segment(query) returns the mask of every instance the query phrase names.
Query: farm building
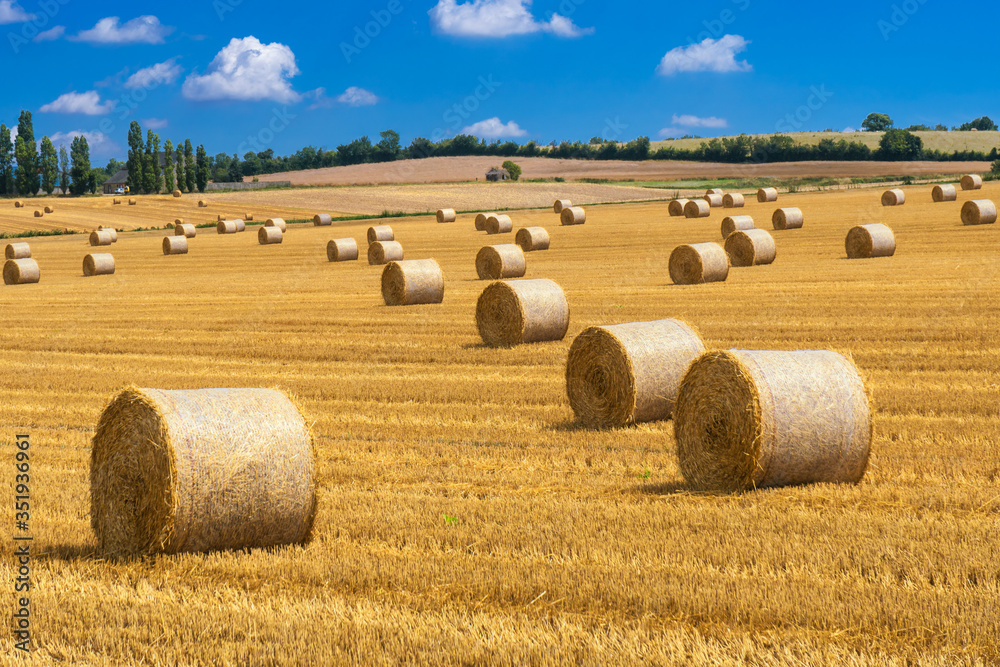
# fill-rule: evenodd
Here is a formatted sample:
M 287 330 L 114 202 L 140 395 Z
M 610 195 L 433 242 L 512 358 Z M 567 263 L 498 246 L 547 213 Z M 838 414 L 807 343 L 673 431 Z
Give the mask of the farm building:
M 104 194 L 113 194 L 120 188 L 126 187 L 128 178 L 128 173 L 127 169 L 121 169 L 107 180 L 103 186 L 103 190 Z
M 492 182 L 497 182 L 510 180 L 510 173 L 505 169 L 495 167 L 486 173 L 486 180 Z

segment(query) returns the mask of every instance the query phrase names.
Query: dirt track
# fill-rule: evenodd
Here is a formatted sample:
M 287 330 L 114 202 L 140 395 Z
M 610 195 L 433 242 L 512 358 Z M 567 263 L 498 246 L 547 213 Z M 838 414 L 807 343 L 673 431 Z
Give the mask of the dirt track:
M 524 179 L 563 177 L 568 179 L 597 178 L 619 180 L 668 180 L 738 178 L 769 178 L 856 177 L 977 173 L 990 170 L 988 162 L 805 162 L 744 165 L 663 161 L 638 162 L 569 160 L 542 158 L 516 159 L 522 170 Z M 431 158 L 424 160 L 406 160 L 393 163 L 369 164 L 262 175 L 257 178 L 262 181 L 290 181 L 295 185 L 330 185 L 423 183 L 484 180 L 486 171 L 502 162 L 502 157 L 470 157 Z

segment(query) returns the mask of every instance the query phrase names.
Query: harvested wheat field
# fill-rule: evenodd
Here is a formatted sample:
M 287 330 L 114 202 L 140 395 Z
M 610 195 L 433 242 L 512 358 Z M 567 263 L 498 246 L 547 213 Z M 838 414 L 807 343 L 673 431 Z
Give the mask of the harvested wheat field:
M 718 241 L 723 208 L 704 219 L 668 219 L 666 202 L 589 206 L 587 225 L 560 227 L 549 209 L 511 212 L 518 227 L 546 227 L 552 248 L 529 256 L 531 279 L 551 279 L 563 287 L 572 315 L 565 340 L 504 348 L 486 348 L 476 330 L 476 304 L 483 287 L 474 265 L 484 237 L 471 224 L 438 225 L 433 215 L 388 220 L 410 259 L 436 259 L 446 279 L 444 303 L 396 308 L 383 306 L 380 266 L 329 262 L 324 248 L 334 238 L 364 239 L 369 220 L 325 227 L 291 223 L 283 244 L 262 248 L 253 234 L 198 234 L 187 255 L 163 256 L 161 232 L 123 232 L 115 246 L 116 273 L 97 281 L 80 276 L 85 236 L 37 238 L 30 245 L 43 277 L 39 284 L 0 287 L 0 305 L 11 317 L 0 331 L 0 413 L 6 462 L 14 461 L 14 433 L 31 434 L 32 628 L 36 661 L 102 664 L 743 664 L 997 664 L 1000 629 L 1000 302 L 1000 228 L 962 225 L 960 207 L 972 197 L 1000 200 L 1000 185 L 988 182 L 982 190 L 935 205 L 928 187 L 907 187 L 907 206 L 884 209 L 872 190 L 782 195 L 779 206 L 801 208 L 809 222 L 800 230 L 773 232 L 778 257 L 772 265 L 732 269 L 726 283 L 673 286 L 665 265 L 674 246 Z M 565 364 L 573 340 L 588 327 L 670 318 L 696 326 L 708 349 L 832 350 L 852 357 L 872 395 L 874 430 L 869 468 L 858 486 L 822 484 L 726 494 L 698 493 L 683 481 L 670 420 L 600 431 L 577 424 L 566 395 Z M 127 385 L 159 389 L 280 388 L 300 406 L 317 448 L 317 509 L 312 539 L 303 545 L 117 560 L 105 556 L 91 530 L 89 465 L 93 432 L 108 401 Z M 896 255 L 875 260 L 847 260 L 843 240 L 852 226 L 883 222 L 896 233 Z M 257 212 L 251 201 L 275 201 L 258 219 L 287 213 L 286 191 L 228 197 Z M 0 484 L 0 521 L 14 526 L 14 488 Z M 0 577 L 13 581 L 14 542 L 0 542 Z M 745 213 L 765 222 L 778 205 L 748 199 Z M 197 217 L 194 197 L 188 209 L 164 207 L 163 222 Z M 88 224 L 122 224 L 108 198 L 107 212 Z M 53 217 L 73 211 L 67 200 Z

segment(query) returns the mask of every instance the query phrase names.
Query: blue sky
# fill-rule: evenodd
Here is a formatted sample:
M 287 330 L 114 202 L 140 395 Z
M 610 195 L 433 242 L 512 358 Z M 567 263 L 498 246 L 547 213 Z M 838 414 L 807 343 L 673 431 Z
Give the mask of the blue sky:
M 286 155 L 307 144 L 331 148 L 360 136 L 395 128 L 407 145 L 417 135 L 437 139 L 464 131 L 520 141 L 657 138 L 688 133 L 703 135 L 856 128 L 870 111 L 888 112 L 898 124 L 956 125 L 985 114 L 998 118 L 997 89 L 988 73 L 995 53 L 976 26 L 992 26 L 1000 15 L 997 3 L 974 3 L 961 12 L 932 0 L 812 3 L 735 0 L 700 2 L 611 2 L 595 0 L 381 0 L 346 3 L 278 3 L 253 0 L 207 0 L 167 3 L 0 0 L 0 62 L 5 72 L 25 74 L 7 85 L 0 101 L 0 121 L 13 126 L 22 107 L 34 113 L 36 137 L 46 134 L 65 144 L 74 132 L 87 132 L 96 158 L 124 157 L 128 123 L 136 118 L 166 138 L 204 143 L 209 153 L 272 149 Z

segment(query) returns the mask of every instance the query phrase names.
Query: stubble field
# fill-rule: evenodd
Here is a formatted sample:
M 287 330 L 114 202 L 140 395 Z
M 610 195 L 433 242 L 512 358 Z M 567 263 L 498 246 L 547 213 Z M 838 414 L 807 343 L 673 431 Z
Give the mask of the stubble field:
M 573 315 L 567 340 L 503 350 L 482 347 L 474 325 L 477 250 L 513 239 L 474 232 L 471 215 L 445 226 L 425 217 L 389 220 L 409 259 L 436 257 L 446 274 L 444 304 L 393 309 L 381 304 L 378 267 L 326 262 L 326 240 L 350 235 L 362 242 L 367 223 L 291 227 L 281 246 L 257 246 L 255 228 L 231 237 L 200 229 L 187 256 L 163 257 L 159 232 L 125 233 L 114 247 L 116 275 L 85 279 L 79 267 L 89 248 L 81 236 L 31 239 L 42 284 L 0 288 L 5 323 L 0 332 L 0 420 L 5 461 L 13 461 L 15 432 L 32 436 L 33 626 L 36 662 L 179 664 L 684 664 L 713 663 L 994 664 L 1000 660 L 1000 562 L 995 555 L 1000 538 L 1000 228 L 961 226 L 958 203 L 931 204 L 928 187 L 907 188 L 907 205 L 883 210 L 876 190 L 782 196 L 779 205 L 803 208 L 804 229 L 774 233 L 779 257 L 773 266 L 733 270 L 726 284 L 671 286 L 666 259 L 677 244 L 720 240 L 721 208 L 704 221 L 669 219 L 663 202 L 590 207 L 584 227 L 559 227 L 553 213 L 532 210 L 512 214 L 515 226 L 542 225 L 552 236 L 552 250 L 528 254 L 528 278 L 552 278 L 565 289 Z M 710 348 L 832 349 L 852 354 L 873 391 L 875 434 L 870 468 L 861 485 L 788 488 L 725 496 L 692 493 L 678 471 L 671 422 L 601 432 L 575 425 L 565 394 L 564 365 L 571 341 L 587 326 L 677 317 L 698 327 Z M 128 384 L 160 388 L 280 387 L 296 395 L 312 421 L 319 453 L 319 510 L 314 540 L 304 547 L 116 560 L 102 558 L 89 527 L 89 443 L 100 412 L 115 391 Z M 898 250 L 893 258 L 848 262 L 842 242 L 850 226 L 884 221 L 896 231 Z M 767 230 L 775 205 L 751 202 L 745 211 Z M 0 542 L 0 578 L 13 581 L 13 545 Z M 13 487 L 4 479 L 0 521 L 13 526 Z M 989 184 L 974 197 L 1000 198 L 1000 185 Z

